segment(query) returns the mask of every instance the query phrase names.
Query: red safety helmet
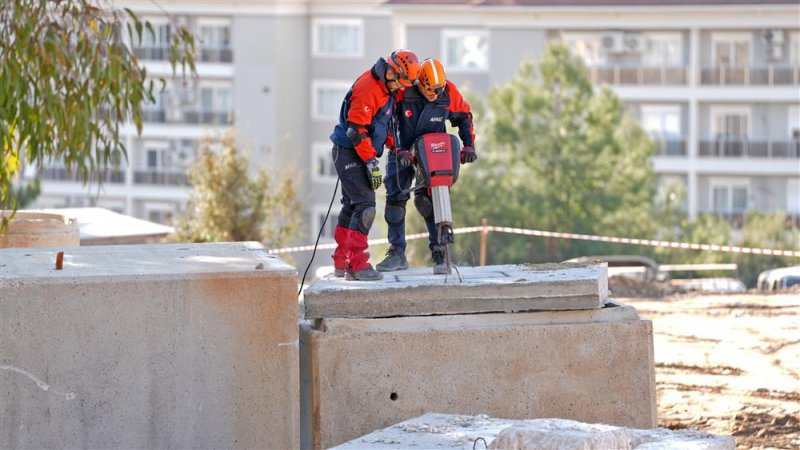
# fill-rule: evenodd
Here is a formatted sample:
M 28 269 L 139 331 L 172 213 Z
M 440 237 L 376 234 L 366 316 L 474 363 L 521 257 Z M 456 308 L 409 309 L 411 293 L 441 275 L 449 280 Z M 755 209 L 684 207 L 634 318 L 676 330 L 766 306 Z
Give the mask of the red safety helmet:
M 412 87 L 418 78 L 420 71 L 420 65 L 419 60 L 415 54 L 408 50 L 397 50 L 392 52 L 387 61 L 391 68 L 397 76 L 397 80 L 400 85 L 406 87 Z
M 418 87 L 421 93 L 430 101 L 434 100 L 444 91 L 446 84 L 446 76 L 444 67 L 441 61 L 435 58 L 428 58 L 422 62 L 418 83 Z

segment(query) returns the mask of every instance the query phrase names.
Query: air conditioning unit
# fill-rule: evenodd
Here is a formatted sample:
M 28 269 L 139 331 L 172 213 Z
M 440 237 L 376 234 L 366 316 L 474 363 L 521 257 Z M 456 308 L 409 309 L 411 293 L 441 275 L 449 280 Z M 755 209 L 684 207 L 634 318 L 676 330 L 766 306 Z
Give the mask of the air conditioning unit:
M 621 53 L 625 51 L 624 42 L 624 34 L 621 32 L 610 32 L 602 34 L 600 40 L 602 49 L 608 53 Z
M 784 35 L 783 30 L 779 29 L 764 29 L 761 33 L 762 42 L 767 46 L 778 46 L 783 44 L 784 40 Z
M 626 33 L 623 37 L 623 43 L 624 51 L 628 53 L 640 53 L 646 51 L 646 38 L 642 34 L 638 33 Z

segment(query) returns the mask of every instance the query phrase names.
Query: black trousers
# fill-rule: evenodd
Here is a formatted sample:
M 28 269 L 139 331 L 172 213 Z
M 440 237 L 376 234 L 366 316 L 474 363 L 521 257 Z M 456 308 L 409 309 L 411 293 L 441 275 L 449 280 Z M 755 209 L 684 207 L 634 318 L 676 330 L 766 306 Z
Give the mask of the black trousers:
M 342 147 L 334 144 L 332 150 L 332 156 L 340 181 L 342 188 L 341 210 L 338 217 L 338 225 L 352 230 L 356 230 L 364 234 L 368 234 L 375 216 L 376 195 L 368 178 L 366 165 L 353 148 Z

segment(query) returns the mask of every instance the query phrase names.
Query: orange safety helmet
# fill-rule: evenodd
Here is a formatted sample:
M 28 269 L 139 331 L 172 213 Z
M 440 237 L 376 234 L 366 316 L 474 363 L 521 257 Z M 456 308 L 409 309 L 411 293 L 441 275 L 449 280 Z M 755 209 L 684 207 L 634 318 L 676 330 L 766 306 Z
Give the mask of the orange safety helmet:
M 387 61 L 391 68 L 397 76 L 397 80 L 400 85 L 406 87 L 412 87 L 418 78 L 420 73 L 420 65 L 419 60 L 413 52 L 403 49 L 392 52 Z
M 422 62 L 418 85 L 420 92 L 430 101 L 434 100 L 444 91 L 446 84 L 446 76 L 444 67 L 441 61 L 435 58 L 428 58 Z

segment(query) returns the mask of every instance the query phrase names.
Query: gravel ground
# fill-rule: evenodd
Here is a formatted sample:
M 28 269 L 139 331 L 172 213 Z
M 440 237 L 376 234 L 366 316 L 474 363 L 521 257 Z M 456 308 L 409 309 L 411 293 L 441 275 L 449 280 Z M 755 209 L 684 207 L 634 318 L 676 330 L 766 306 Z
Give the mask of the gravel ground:
M 653 320 L 659 426 L 674 429 L 693 428 L 710 433 L 736 436 L 737 448 L 800 448 L 800 293 L 776 295 L 748 294 L 726 295 L 674 294 L 659 298 L 614 298 L 619 302 L 633 305 L 641 317 Z

